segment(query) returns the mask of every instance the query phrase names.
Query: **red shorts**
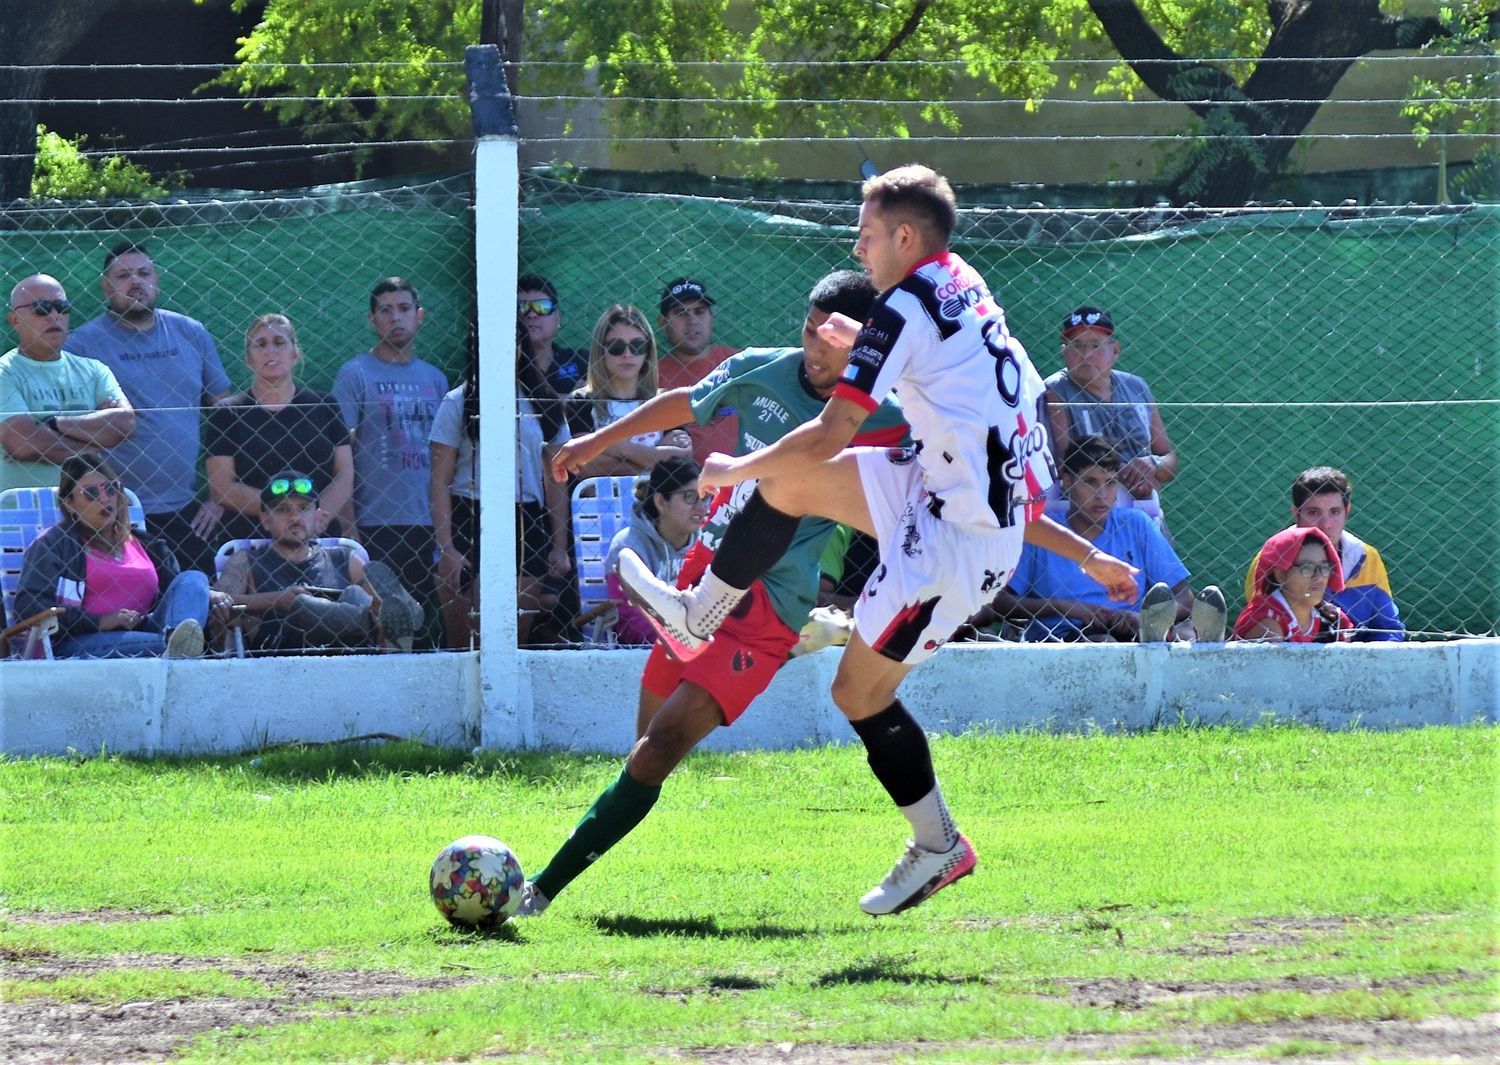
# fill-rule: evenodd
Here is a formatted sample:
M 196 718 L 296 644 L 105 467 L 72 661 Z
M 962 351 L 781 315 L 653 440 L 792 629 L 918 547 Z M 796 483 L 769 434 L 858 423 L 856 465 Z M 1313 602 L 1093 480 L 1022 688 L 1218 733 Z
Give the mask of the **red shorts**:
M 702 653 L 686 663 L 669 656 L 660 642 L 653 647 L 641 679 L 642 687 L 661 698 L 669 697 L 681 681 L 688 681 L 706 690 L 722 710 L 725 725 L 731 725 L 769 684 L 799 638 L 777 615 L 763 586 L 758 580 L 741 602 L 715 633 L 712 641 Z M 678 580 L 678 588 L 695 583 L 713 557 L 710 551 L 696 546 L 688 554 Z

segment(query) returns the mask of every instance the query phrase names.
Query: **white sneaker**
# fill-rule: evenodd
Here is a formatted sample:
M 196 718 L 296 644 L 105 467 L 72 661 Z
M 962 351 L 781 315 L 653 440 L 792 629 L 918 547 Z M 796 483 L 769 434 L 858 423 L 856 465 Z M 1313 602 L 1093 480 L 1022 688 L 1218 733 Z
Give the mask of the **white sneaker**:
M 1218 586 L 1210 585 L 1196 593 L 1191 615 L 1192 622 L 1197 642 L 1214 643 L 1224 643 L 1226 633 L 1227 611 L 1224 597 Z
M 533 882 L 527 880 L 523 885 L 522 899 L 517 911 L 513 914 L 513 918 L 522 918 L 538 916 L 545 912 L 550 904 L 550 899 L 536 888 Z
M 917 905 L 933 894 L 957 880 L 972 873 L 977 864 L 977 854 L 967 839 L 961 835 L 953 847 L 940 852 L 928 850 L 908 840 L 907 849 L 881 884 L 860 899 L 860 909 L 871 915 L 893 914 Z
M 1175 622 L 1177 606 L 1171 588 L 1163 582 L 1157 582 L 1150 587 L 1145 595 L 1139 617 L 1138 643 L 1164 642 L 1168 632 Z
M 178 624 L 173 630 L 167 639 L 164 657 L 170 659 L 198 658 L 202 655 L 205 643 L 203 630 L 199 622 L 190 618 Z
M 853 619 L 847 612 L 835 607 L 817 607 L 809 614 L 809 619 L 800 632 L 798 641 L 789 654 L 794 657 L 813 652 L 829 646 L 842 646 L 847 644 L 853 629 Z
M 689 628 L 688 594 L 661 581 L 639 555 L 628 547 L 621 551 L 618 560 L 618 570 L 622 585 L 631 601 L 643 612 L 666 647 L 678 660 L 687 661 L 698 656 L 709 644 L 712 636 L 700 636 Z

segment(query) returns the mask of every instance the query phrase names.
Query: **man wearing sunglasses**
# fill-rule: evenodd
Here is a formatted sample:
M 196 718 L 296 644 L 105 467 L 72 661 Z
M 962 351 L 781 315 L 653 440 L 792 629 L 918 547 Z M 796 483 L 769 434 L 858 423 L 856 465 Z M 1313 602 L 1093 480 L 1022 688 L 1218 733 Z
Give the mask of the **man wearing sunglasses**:
M 561 327 L 562 311 L 556 287 L 549 279 L 529 272 L 517 278 L 518 321 L 526 328 L 531 341 L 534 364 L 558 396 L 566 396 L 582 385 L 587 372 L 588 354 L 586 350 L 561 346 L 556 341 Z
M 0 357 L 0 488 L 57 486 L 62 462 L 77 454 L 111 448 L 128 438 L 135 429 L 136 415 L 118 382 L 106 365 L 66 351 L 72 307 L 59 280 L 39 273 L 21 280 L 11 292 L 7 319 L 17 335 L 17 347 Z
M 146 245 L 124 242 L 114 245 L 104 258 L 101 286 L 106 306 L 104 313 L 78 327 L 69 341 L 72 352 L 101 362 L 112 371 L 137 412 L 137 427 L 131 437 L 112 450 L 110 458 L 143 503 L 148 527 L 171 546 L 180 567 L 214 574 L 213 549 L 209 544 L 224 510 L 211 500 L 197 501 L 197 484 L 201 411 L 230 393 L 232 387 L 214 341 L 202 323 L 186 315 L 158 307 L 159 273 Z

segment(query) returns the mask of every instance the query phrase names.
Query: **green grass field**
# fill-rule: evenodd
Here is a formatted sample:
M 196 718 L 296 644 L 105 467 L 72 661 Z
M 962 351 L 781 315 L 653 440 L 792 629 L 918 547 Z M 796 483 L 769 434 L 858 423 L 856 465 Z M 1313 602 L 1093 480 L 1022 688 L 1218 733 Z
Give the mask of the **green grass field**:
M 1003 735 L 935 739 L 933 753 L 951 805 L 981 855 L 977 873 L 907 914 L 871 920 L 855 904 L 898 855 L 905 828 L 854 747 L 690 758 L 645 823 L 534 920 L 483 937 L 448 929 L 426 896 L 427 867 L 442 844 L 473 831 L 502 837 L 536 870 L 619 767 L 618 759 L 540 754 L 471 756 L 412 745 L 321 748 L 199 760 L 45 759 L 0 762 L 3 799 L 0 1040 L 10 1061 L 691 1061 L 738 1062 L 1136 1060 L 1144 1059 L 1490 1061 L 1496 1044 L 1496 732 L 1488 727 L 1338 733 L 1272 727 L 1170 730 L 1131 736 Z

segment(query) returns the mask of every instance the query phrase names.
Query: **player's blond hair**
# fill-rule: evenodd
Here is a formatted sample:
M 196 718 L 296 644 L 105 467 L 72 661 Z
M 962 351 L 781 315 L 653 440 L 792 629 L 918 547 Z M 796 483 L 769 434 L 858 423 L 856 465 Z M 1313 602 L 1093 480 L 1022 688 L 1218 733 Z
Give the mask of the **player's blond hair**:
M 956 197 L 948 180 L 930 167 L 920 164 L 906 164 L 869 179 L 862 185 L 862 197 L 865 202 L 873 205 L 883 213 L 921 229 L 937 244 L 945 247 L 956 225 L 957 210 Z

